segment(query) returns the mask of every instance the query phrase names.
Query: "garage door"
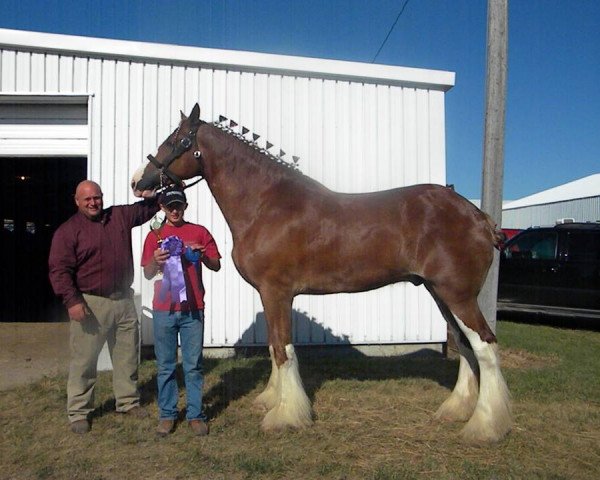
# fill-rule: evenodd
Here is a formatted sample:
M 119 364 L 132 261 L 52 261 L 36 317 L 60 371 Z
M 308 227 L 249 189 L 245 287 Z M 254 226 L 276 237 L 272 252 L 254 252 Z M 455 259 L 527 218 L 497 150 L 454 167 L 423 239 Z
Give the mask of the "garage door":
M 0 94 L 0 156 L 87 156 L 89 150 L 88 105 L 88 96 L 60 96 L 4 95 Z
M 47 257 L 52 236 L 57 227 L 75 211 L 73 193 L 78 182 L 86 178 L 89 146 L 88 109 L 88 96 L 8 95 L 0 94 L 0 167 L 2 171 L 0 198 L 0 214 L 2 245 L 0 262 L 3 266 L 3 273 L 0 279 L 0 321 L 52 321 L 64 316 L 64 310 L 57 302 L 51 290 L 48 279 Z

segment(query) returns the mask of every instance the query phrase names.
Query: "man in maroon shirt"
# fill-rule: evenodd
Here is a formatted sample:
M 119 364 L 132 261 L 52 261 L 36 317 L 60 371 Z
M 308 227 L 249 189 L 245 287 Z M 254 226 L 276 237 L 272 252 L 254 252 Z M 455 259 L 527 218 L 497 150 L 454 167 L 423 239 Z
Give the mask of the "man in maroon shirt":
M 56 230 L 53 238 L 49 258 L 49 277 L 55 294 L 61 297 L 70 317 L 70 344 L 71 358 L 67 391 L 68 399 L 67 408 L 71 429 L 74 433 L 86 433 L 90 430 L 89 415 L 93 409 L 93 397 L 97 374 L 97 360 L 103 345 L 107 341 L 113 365 L 113 386 L 117 411 L 139 417 L 148 416 L 140 406 L 140 397 L 137 385 L 139 331 L 137 314 L 133 300 L 131 286 L 134 274 L 131 244 L 131 229 L 148 221 L 160 209 L 152 192 L 144 192 L 145 200 L 132 205 L 114 206 L 103 210 L 103 196 L 100 186 L 94 182 L 85 180 L 77 186 L 74 200 L 79 210 Z

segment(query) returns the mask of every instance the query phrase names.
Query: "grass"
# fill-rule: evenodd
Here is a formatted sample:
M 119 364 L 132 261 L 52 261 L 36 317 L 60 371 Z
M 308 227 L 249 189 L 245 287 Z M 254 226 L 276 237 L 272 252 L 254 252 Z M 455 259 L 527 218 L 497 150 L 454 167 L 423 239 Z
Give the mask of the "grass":
M 65 419 L 65 376 L 46 378 L 35 384 L 0 393 L 0 478 L 13 479 L 261 479 L 306 478 L 394 480 L 399 479 L 596 479 L 600 470 L 600 332 L 564 329 L 499 321 L 498 330 L 505 376 L 514 397 L 515 427 L 507 439 L 496 446 L 465 447 L 457 439 L 461 424 L 437 424 L 430 418 L 452 388 L 457 374 L 457 361 L 452 358 L 371 358 L 300 352 L 301 372 L 317 417 L 312 429 L 265 434 L 258 427 L 263 414 L 252 409 L 252 400 L 262 390 L 269 375 L 270 363 L 266 356 L 206 361 L 205 402 L 212 420 L 210 437 L 194 439 L 184 423 L 167 439 L 154 438 L 156 410 L 154 361 L 144 361 L 140 372 L 143 401 L 154 418 L 142 420 L 128 419 L 114 412 L 110 374 L 101 374 L 96 391 L 96 410 L 91 434 L 76 436 L 70 433 Z

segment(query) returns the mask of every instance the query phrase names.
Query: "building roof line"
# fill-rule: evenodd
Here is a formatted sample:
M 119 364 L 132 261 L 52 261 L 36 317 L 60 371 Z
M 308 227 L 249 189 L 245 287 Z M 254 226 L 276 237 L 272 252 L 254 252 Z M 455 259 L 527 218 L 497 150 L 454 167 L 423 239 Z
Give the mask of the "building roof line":
M 74 55 L 81 54 L 106 58 L 188 65 L 200 65 L 210 68 L 222 68 L 234 70 L 270 73 L 286 75 L 313 76 L 343 80 L 406 86 L 446 91 L 454 86 L 455 76 L 454 72 L 377 64 L 242 51 L 131 41 L 6 29 L 0 29 L 0 48 L 10 48 L 21 50 L 51 52 Z
M 556 203 L 564 201 L 588 198 L 600 196 L 600 173 L 581 178 L 522 198 L 508 203 L 503 206 L 503 210 L 508 210 L 530 206 Z

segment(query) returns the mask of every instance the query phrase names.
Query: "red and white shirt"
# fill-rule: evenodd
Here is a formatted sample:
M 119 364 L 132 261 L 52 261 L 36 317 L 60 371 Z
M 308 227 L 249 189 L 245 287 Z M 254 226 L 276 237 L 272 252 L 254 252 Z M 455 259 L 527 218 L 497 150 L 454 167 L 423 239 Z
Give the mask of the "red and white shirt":
M 184 245 L 198 244 L 206 247 L 203 254 L 212 259 L 221 257 L 214 239 L 208 230 L 203 226 L 191 223 L 185 223 L 179 227 L 166 224 L 161 228 L 159 234 L 152 230 L 145 239 L 141 262 L 142 268 L 153 260 L 154 251 L 161 245 L 159 241 L 171 236 L 177 236 L 183 241 Z M 186 287 L 187 301 L 182 305 L 177 301 L 172 300 L 170 292 L 168 292 L 164 301 L 160 301 L 159 294 L 161 290 L 162 278 L 161 273 L 154 283 L 153 310 L 165 311 L 200 310 L 205 308 L 204 299 L 205 290 L 202 281 L 202 261 L 198 262 L 197 267 L 182 255 L 181 259 Z

